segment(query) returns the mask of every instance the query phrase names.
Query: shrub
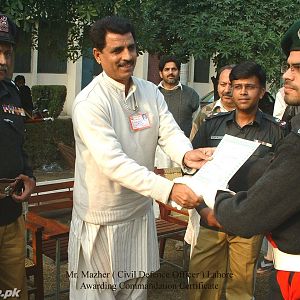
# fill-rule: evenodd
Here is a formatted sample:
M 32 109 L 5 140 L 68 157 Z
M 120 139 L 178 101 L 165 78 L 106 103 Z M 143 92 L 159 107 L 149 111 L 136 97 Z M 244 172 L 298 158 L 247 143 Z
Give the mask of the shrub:
M 71 119 L 56 119 L 53 121 L 49 121 L 37 123 L 28 123 L 24 126 L 26 126 L 25 142 L 24 148 L 29 157 L 30 162 L 34 169 L 40 168 L 44 165 L 47 165 L 55 162 L 64 167 L 68 167 L 63 157 L 59 151 L 57 145 L 57 143 L 62 141 L 67 145 L 74 147 L 75 143 L 74 141 L 73 128 Z
M 36 86 L 32 86 L 32 94 L 33 102 L 41 112 L 42 110 L 47 109 L 48 109 L 50 117 L 57 118 L 61 112 L 63 108 L 63 106 L 65 102 L 67 92 L 66 87 L 67 86 L 61 85 L 34 85 Z

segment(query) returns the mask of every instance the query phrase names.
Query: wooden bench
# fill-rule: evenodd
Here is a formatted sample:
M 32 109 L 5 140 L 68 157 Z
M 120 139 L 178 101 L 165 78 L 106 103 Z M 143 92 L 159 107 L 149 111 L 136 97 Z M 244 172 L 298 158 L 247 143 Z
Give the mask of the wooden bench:
M 69 226 L 54 219 L 57 214 L 67 211 L 69 217 L 73 204 L 73 191 L 74 179 L 69 179 L 67 180 L 58 180 L 47 182 L 38 183 L 28 202 L 27 215 L 26 217 L 28 221 L 43 226 L 44 229 L 42 233 L 42 253 L 54 261 L 56 266 L 56 281 L 55 298 L 59 300 L 60 288 L 60 268 L 61 262 L 67 260 L 67 255 L 69 232 Z M 44 296 L 52 296 L 52 294 Z
M 185 210 L 179 210 L 171 206 L 157 201 L 159 205 L 160 213 L 160 218 L 156 220 L 156 226 L 157 234 L 159 242 L 159 251 L 161 263 L 167 263 L 171 265 L 179 268 L 185 271 L 189 270 L 188 269 L 188 263 L 189 259 L 188 250 L 188 244 L 184 241 L 184 237 L 187 227 L 188 222 L 172 215 L 171 216 L 171 211 L 184 216 L 188 218 L 188 212 Z M 183 241 L 183 250 L 182 265 L 180 266 L 165 259 L 164 256 L 165 245 L 168 238 L 176 240 Z
M 49 212 L 57 211 L 58 210 L 67 208 L 71 209 L 73 205 L 73 188 L 74 182 L 73 178 L 68 180 L 57 180 L 50 182 L 44 182 L 38 183 L 35 189 L 28 202 L 28 211 L 36 213 Z
M 157 233 L 159 241 L 159 251 L 161 262 L 165 262 L 186 271 L 188 270 L 188 263 L 189 259 L 188 250 L 189 246 L 184 240 L 184 236 L 187 228 L 189 216 L 188 211 L 184 209 L 183 210 L 179 210 L 171 206 L 157 201 L 158 205 L 159 205 L 160 217 L 156 222 Z M 182 266 L 177 265 L 171 262 L 164 259 L 164 253 L 166 241 L 168 238 L 183 241 L 183 259 Z M 164 169 L 155 169 L 155 173 L 168 179 L 173 180 L 174 178 L 182 176 L 180 168 L 168 168 Z
M 33 276 L 32 284 L 28 285 L 28 297 L 30 300 L 30 295 L 33 294 L 35 295 L 35 299 L 44 299 L 43 271 L 42 246 L 42 235 L 43 227 L 28 221 L 25 222 L 28 240 L 30 245 L 30 249 L 27 248 L 27 254 L 25 260 L 25 265 L 26 275 L 29 280 Z

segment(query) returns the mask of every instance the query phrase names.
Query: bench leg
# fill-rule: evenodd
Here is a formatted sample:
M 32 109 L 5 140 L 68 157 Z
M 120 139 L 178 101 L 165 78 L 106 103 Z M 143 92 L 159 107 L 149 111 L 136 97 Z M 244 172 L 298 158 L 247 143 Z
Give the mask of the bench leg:
M 58 300 L 59 300 L 60 288 L 60 240 L 58 237 L 56 240 L 56 284 L 55 299 Z

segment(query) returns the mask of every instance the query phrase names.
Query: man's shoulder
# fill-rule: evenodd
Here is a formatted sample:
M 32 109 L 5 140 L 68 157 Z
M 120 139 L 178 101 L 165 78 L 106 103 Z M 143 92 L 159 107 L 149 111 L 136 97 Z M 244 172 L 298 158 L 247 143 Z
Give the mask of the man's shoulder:
M 5 87 L 15 89 L 13 90 L 17 90 L 17 88 L 15 84 L 9 79 L 5 78 L 6 79 L 1 80 L 1 82 Z
M 300 114 L 298 114 L 294 116 L 291 121 L 292 132 L 296 133 L 300 138 Z
M 208 122 L 213 122 L 219 120 L 225 119 L 233 113 L 232 111 L 230 112 L 217 112 L 210 115 L 205 118 L 205 121 Z
M 6 92 L 7 92 L 15 97 L 17 95 L 19 96 L 18 88 L 16 86 L 11 80 L 7 79 L 3 79 L 2 81 L 1 79 L 0 90 L 6 90 Z
M 141 86 L 151 87 L 152 88 L 159 89 L 159 87 L 152 82 L 144 79 L 133 76 L 132 77 L 134 84 Z
M 195 89 L 194 89 L 191 87 L 187 85 L 183 85 L 182 83 L 182 91 L 185 92 L 192 93 L 196 93 L 198 96 L 198 94 Z
M 271 123 L 274 124 L 276 125 L 274 126 L 278 126 L 282 128 L 282 129 L 286 129 L 287 128 L 287 124 L 286 122 L 281 120 L 281 119 L 274 117 L 269 114 L 262 112 L 262 118 L 266 120 L 266 121 Z
M 214 102 L 208 104 L 202 107 L 201 112 L 207 115 L 210 115 L 214 108 L 217 102 L 218 101 L 214 101 Z

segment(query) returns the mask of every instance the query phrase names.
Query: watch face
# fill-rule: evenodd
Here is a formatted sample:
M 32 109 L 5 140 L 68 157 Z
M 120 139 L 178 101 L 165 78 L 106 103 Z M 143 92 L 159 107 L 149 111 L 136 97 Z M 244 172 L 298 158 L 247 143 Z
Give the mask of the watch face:
M 0 199 L 10 196 L 14 193 L 18 193 L 17 194 L 21 192 L 23 188 L 23 181 L 19 179 L 13 179 L 5 178 L 1 178 L 0 181 Z

